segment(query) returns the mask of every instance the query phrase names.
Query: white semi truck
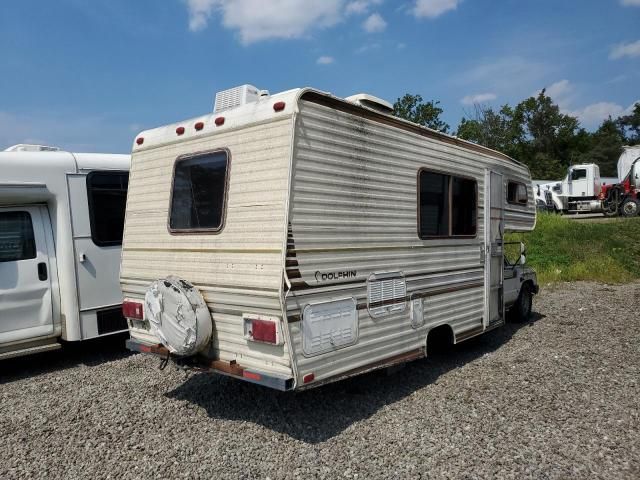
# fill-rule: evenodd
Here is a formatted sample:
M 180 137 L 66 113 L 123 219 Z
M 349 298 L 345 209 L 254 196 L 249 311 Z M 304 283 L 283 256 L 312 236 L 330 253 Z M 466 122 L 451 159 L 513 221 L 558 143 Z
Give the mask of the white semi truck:
M 638 200 L 638 193 L 640 170 L 640 146 L 625 147 L 618 163 L 618 179 L 601 179 L 598 164 L 580 164 L 569 167 L 567 174 L 563 180 L 557 182 L 539 183 L 534 184 L 534 193 L 538 208 L 563 213 L 602 213 L 607 216 L 636 216 L 640 211 Z

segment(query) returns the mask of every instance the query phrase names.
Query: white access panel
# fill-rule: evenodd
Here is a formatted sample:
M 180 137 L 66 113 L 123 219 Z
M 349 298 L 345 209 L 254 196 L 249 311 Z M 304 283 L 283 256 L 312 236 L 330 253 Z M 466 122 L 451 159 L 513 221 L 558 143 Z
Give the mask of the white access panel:
M 312 356 L 320 354 L 353 344 L 357 341 L 358 333 L 357 301 L 353 298 L 339 300 L 308 305 L 304 308 L 302 325 L 303 345 L 303 352 L 305 356 Z

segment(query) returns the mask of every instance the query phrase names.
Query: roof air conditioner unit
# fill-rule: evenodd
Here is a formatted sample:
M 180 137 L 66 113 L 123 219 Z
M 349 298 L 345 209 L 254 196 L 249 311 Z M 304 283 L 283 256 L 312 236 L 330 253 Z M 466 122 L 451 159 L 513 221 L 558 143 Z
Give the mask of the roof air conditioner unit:
M 265 90 L 260 90 L 251 85 L 246 84 L 244 85 L 221 91 L 216 93 L 215 98 L 214 113 L 216 113 L 244 105 L 249 103 L 256 102 L 263 97 L 269 96 L 269 92 Z
M 61 150 L 57 147 L 41 145 L 23 144 L 18 144 L 13 146 L 11 146 L 4 150 L 7 152 L 34 152 L 53 151 L 57 151 Z

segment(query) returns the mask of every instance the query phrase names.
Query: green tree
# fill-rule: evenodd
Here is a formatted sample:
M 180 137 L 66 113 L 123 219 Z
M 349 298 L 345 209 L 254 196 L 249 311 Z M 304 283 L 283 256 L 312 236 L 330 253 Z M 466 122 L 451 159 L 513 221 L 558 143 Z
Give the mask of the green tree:
M 578 119 L 569 115 L 561 113 L 560 109 L 546 94 L 544 89 L 535 97 L 531 97 L 518 104 L 514 110 L 514 121 L 521 125 L 524 133 L 519 149 L 521 155 L 519 159 L 529 165 L 533 177 L 542 178 L 551 178 L 562 176 L 570 164 L 578 159 L 580 151 L 587 148 L 584 142 L 584 135 L 580 129 Z
M 626 143 L 632 145 L 640 144 L 640 102 L 637 102 L 631 114 L 619 117 L 616 122 L 618 127 L 622 130 L 623 134 L 626 138 Z
M 596 132 L 590 135 L 588 151 L 581 154 L 580 163 L 595 163 L 599 165 L 601 176 L 617 177 L 617 162 L 622 151 L 622 148 L 626 141 L 624 131 L 620 124 L 619 120 L 614 121 L 610 117 L 601 124 Z
M 495 112 L 491 107 L 480 105 L 475 105 L 472 119 L 463 118 L 458 128 L 456 135 L 461 138 L 502 152 L 512 156 L 517 156 L 524 132 L 520 123 L 515 121 L 513 109 L 508 105 L 504 105 L 499 112 Z
M 434 101 L 424 102 L 422 96 L 418 94 L 414 95 L 410 94 L 406 94 L 394 103 L 394 115 L 429 128 L 446 133 L 449 131 L 449 125 L 443 121 L 440 117 L 444 110 L 439 105 L 440 101 Z

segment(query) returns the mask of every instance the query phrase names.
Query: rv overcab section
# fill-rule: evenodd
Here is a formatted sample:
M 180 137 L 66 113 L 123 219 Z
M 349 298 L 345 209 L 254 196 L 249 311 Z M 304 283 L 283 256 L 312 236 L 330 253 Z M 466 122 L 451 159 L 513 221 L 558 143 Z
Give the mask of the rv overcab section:
M 535 202 L 528 167 L 505 155 L 394 117 L 389 103 L 365 93 L 344 99 L 313 89 L 297 89 L 271 95 L 250 85 L 217 94 L 213 113 L 139 133 L 134 140 L 120 278 L 130 333 L 129 349 L 158 355 L 183 367 L 211 371 L 282 390 L 301 389 L 425 356 L 434 337 L 457 343 L 504 324 L 507 310 L 528 316 L 537 286 L 535 273 L 521 260 L 510 264 L 505 257 L 504 232 L 533 230 L 535 223 Z

